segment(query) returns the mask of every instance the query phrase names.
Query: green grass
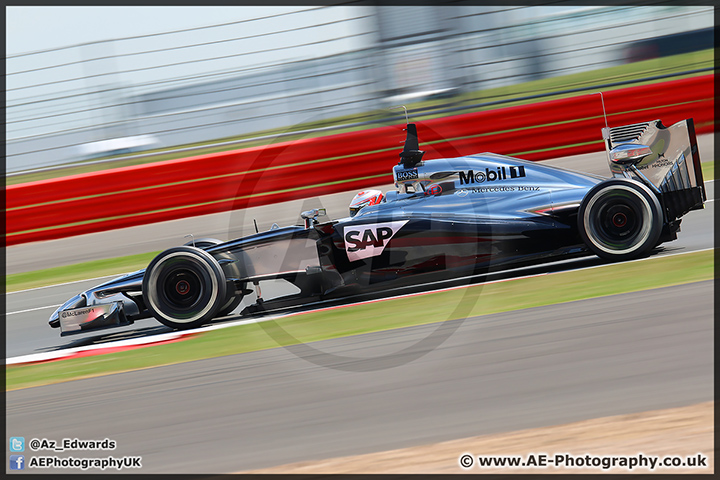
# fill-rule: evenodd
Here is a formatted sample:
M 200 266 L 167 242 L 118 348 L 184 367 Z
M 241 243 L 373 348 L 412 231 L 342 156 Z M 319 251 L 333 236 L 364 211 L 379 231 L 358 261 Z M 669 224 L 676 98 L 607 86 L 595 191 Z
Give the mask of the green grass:
M 713 180 L 714 178 L 714 160 L 711 161 L 703 162 L 701 164 L 703 175 L 703 179 L 704 181 Z
M 85 262 L 67 266 L 56 267 L 29 272 L 6 275 L 6 292 L 10 292 L 74 281 L 130 272 L 146 267 L 152 260 L 160 251 Z
M 345 336 L 534 307 L 615 294 L 713 279 L 713 250 L 675 256 L 655 258 L 643 261 L 608 265 L 588 270 L 567 272 L 460 289 L 318 312 L 312 312 L 275 321 L 231 327 L 201 334 L 184 341 L 97 356 L 23 366 L 7 366 L 6 371 L 6 389 L 10 390 L 120 372 L 254 351 Z M 412 316 L 407 312 L 422 312 Z
M 613 67 L 531 81 L 518 84 L 462 94 L 449 99 L 424 100 L 406 105 L 412 115 L 413 110 L 447 104 L 455 106 L 509 100 L 525 96 L 546 94 L 564 90 L 637 79 L 658 75 L 662 75 L 713 66 L 714 58 L 714 49 L 707 50 L 631 63 Z M 103 164 L 87 165 L 80 162 L 76 165 L 58 170 L 25 174 L 6 178 L 6 185 L 16 184 L 96 171 L 107 169 L 162 161 L 274 143 L 273 139 L 257 140 L 233 146 L 211 146 L 215 143 L 244 140 L 264 136 L 273 137 L 282 133 L 329 126 L 334 126 L 374 119 L 380 122 L 401 111 L 382 110 L 369 112 L 361 116 L 342 116 L 322 121 L 299 124 L 287 129 L 278 129 L 254 132 L 240 136 L 221 138 L 207 142 L 175 146 L 171 148 L 155 150 L 160 155 L 149 158 L 132 158 Z M 470 109 L 464 113 L 531 103 L 538 100 L 518 100 L 504 105 Z M 162 152 L 178 148 L 195 147 L 208 146 L 191 152 L 161 154 Z M 352 127 L 313 135 L 318 136 L 342 133 L 362 129 L 368 127 Z M 442 116 L 447 114 L 418 114 L 413 114 L 413 121 L 425 120 Z M 281 141 L 290 141 L 307 137 L 304 135 L 284 137 Z M 579 94 L 562 94 L 550 98 L 563 98 Z M 604 91 L 628 87 L 624 85 L 619 87 L 605 88 Z M 664 80 L 655 80 L 636 84 L 656 83 Z

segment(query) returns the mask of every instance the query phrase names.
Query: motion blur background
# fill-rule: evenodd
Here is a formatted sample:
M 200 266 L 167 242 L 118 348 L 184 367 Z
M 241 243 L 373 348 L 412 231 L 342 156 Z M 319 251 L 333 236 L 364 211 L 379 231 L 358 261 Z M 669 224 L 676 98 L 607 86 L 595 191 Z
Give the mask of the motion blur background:
M 501 88 L 523 84 L 522 96 L 548 95 L 545 79 L 584 72 L 591 74 L 564 84 L 565 91 L 628 81 L 622 75 L 607 79 L 607 67 L 713 48 L 713 7 L 671 5 L 574 7 L 560 6 L 460 6 L 176 7 L 7 7 L 6 107 L 7 169 L 9 175 L 80 161 L 96 161 L 202 145 L 223 143 L 220 148 L 237 148 L 250 139 L 291 129 L 324 132 L 326 128 L 371 126 L 399 113 L 390 107 L 404 103 L 416 116 L 471 111 L 510 100 Z M 662 61 L 642 73 L 640 79 L 712 69 L 712 64 L 696 64 L 691 56 L 686 64 L 663 67 Z

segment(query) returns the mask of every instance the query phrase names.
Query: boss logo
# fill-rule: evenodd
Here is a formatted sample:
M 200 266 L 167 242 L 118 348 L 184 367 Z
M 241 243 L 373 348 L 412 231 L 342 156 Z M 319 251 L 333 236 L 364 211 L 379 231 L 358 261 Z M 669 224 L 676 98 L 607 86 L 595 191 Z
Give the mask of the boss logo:
M 400 181 L 410 180 L 414 179 L 418 179 L 418 173 L 417 169 L 414 169 L 410 170 L 405 170 L 397 171 L 397 180 Z
M 344 227 L 343 234 L 345 242 L 345 247 L 349 261 L 354 261 L 374 256 L 380 255 L 383 251 L 385 247 L 393 237 L 409 220 L 400 221 L 374 224 L 348 226 Z
M 488 181 L 504 180 L 508 178 L 518 178 L 525 177 L 526 175 L 524 166 L 516 166 L 506 167 L 502 166 L 492 170 L 486 167 L 485 172 L 474 172 L 474 170 L 463 171 L 459 172 L 460 184 L 463 185 L 478 183 L 482 183 Z

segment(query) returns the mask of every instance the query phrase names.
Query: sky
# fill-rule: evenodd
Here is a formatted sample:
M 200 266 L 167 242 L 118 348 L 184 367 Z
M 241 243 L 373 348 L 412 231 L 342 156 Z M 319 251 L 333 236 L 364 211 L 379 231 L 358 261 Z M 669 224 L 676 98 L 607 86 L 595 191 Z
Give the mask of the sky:
M 6 10 L 7 55 L 11 55 L 88 42 L 156 33 L 206 25 L 212 25 L 280 13 L 307 10 L 316 7 L 262 6 L 224 6 L 220 7 L 178 6 L 34 6 L 8 6 Z M 331 10 L 348 11 L 348 7 L 333 7 L 314 11 L 313 17 L 319 21 L 332 16 Z M 561 7 L 565 11 L 580 10 L 589 7 Z M 292 21 L 274 20 L 280 28 Z M 518 9 L 516 15 L 522 17 L 527 9 Z M 538 15 L 538 9 L 532 9 L 533 14 Z M 556 7 L 544 10 L 557 10 Z
M 262 7 L 250 6 L 228 7 L 152 7 L 106 6 L 102 7 L 82 6 L 64 6 L 60 7 L 42 6 L 8 6 L 6 10 L 6 51 L 10 55 L 88 42 L 156 33 L 199 26 L 210 25 L 270 15 L 282 12 L 303 10 L 297 7 Z
M 101 80 L 138 84 L 162 78 L 292 60 L 313 55 L 316 51 L 325 55 L 356 48 L 361 37 L 325 42 L 319 46 L 303 48 L 302 43 L 346 36 L 367 29 L 362 20 L 341 21 L 361 15 L 362 9 L 341 7 L 264 7 L 246 6 L 224 7 L 95 7 L 76 6 L 66 7 L 14 7 L 6 7 L 6 42 L 8 85 L 8 99 L 15 97 L 14 89 L 42 82 L 43 77 L 60 80 L 111 71 L 131 73 Z M 16 73 L 76 62 L 75 64 L 36 73 Z M 25 94 L 40 95 L 49 92 L 47 88 L 25 90 Z M 223 25 L 228 25 L 170 34 L 164 33 L 191 28 Z M 330 24 L 321 28 L 295 29 L 326 22 Z M 176 68 L 156 68 L 170 63 L 183 63 Z M 80 85 L 61 84 L 60 88 L 80 88 Z M 188 48 L 179 47 L 203 43 L 208 45 Z M 155 53 L 137 54 L 151 50 L 163 50 Z M 144 34 L 144 38 L 128 39 Z
M 112 89 L 123 94 L 136 94 L 173 87 L 167 80 L 231 71 L 235 72 L 314 56 L 333 54 L 357 48 L 368 35 L 352 35 L 369 29 L 363 20 L 346 20 L 363 15 L 362 8 L 333 7 L 241 6 L 218 7 L 78 6 L 6 7 L 6 97 L 10 122 L 33 114 L 33 108 L 44 108 L 43 116 L 72 106 L 62 101 L 33 106 L 39 100 L 72 96 L 85 92 Z M 42 122 L 26 122 L 12 125 L 11 137 L 32 134 Z M 114 98 L 98 98 L 87 102 L 116 102 Z M 303 28 L 324 23 L 328 26 Z M 167 33 L 192 28 L 185 32 Z

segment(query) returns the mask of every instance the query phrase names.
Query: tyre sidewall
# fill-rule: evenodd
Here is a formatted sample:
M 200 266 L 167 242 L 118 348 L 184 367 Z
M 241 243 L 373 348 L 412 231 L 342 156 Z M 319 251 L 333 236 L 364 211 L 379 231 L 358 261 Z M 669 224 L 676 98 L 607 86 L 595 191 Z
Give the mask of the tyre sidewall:
M 198 248 L 187 246 L 170 248 L 156 256 L 146 270 L 143 280 L 143 295 L 148 309 L 154 317 L 164 325 L 177 329 L 195 328 L 211 320 L 226 301 L 226 283 L 225 276 L 218 262 L 208 253 Z M 189 293 L 185 295 L 180 294 L 186 287 Z
M 218 309 L 217 316 L 219 317 L 226 316 L 233 312 L 242 301 L 244 295 L 238 295 L 235 286 L 232 282 L 228 281 L 225 301 L 222 306 Z M 205 250 L 214 246 L 224 243 L 222 240 L 211 238 L 201 238 L 192 240 L 184 244 L 186 246 L 193 246 Z M 226 254 L 215 254 L 221 259 L 225 258 L 232 261 L 233 256 Z M 234 270 L 230 272 L 230 277 L 238 276 L 237 267 L 234 267 Z
M 622 178 L 615 178 L 600 183 L 591 188 L 584 197 L 578 212 L 578 225 L 580 236 L 587 247 L 595 254 L 604 259 L 619 261 L 642 257 L 658 244 L 663 224 L 662 210 L 657 196 L 646 186 L 636 181 Z M 626 213 L 631 213 L 629 221 L 641 224 L 627 237 L 633 241 L 624 243 L 620 240 L 613 237 L 612 227 L 606 229 L 602 221 L 609 222 L 609 217 L 602 218 L 601 213 L 608 214 L 610 205 L 620 205 L 623 209 L 623 217 L 627 217 Z M 614 245 L 613 241 L 620 242 Z

